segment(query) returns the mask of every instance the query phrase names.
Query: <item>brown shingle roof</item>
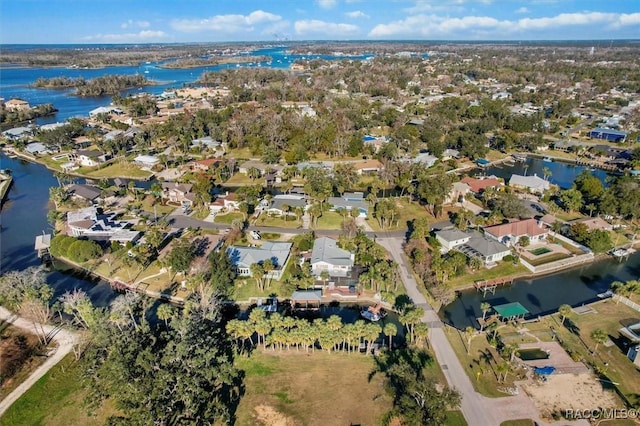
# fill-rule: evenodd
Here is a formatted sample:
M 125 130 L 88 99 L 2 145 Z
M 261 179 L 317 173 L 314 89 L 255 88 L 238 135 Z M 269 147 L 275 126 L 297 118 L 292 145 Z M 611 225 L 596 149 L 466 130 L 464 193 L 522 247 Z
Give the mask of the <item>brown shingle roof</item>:
M 485 228 L 485 232 L 499 238 L 509 235 L 519 236 L 523 235 L 534 236 L 544 234 L 548 232 L 547 228 L 538 224 L 537 220 L 533 219 L 527 219 L 525 220 L 517 221 Z

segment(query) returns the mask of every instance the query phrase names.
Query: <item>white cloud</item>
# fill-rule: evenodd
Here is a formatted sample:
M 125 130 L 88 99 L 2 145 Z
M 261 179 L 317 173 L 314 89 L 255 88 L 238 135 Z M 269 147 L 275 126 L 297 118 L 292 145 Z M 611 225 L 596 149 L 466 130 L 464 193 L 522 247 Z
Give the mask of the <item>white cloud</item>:
M 296 34 L 305 36 L 310 35 L 336 36 L 337 37 L 348 36 L 356 34 L 358 30 L 358 26 L 349 24 L 327 22 L 319 20 L 301 20 L 295 22 L 294 26 Z
M 345 14 L 347 17 L 355 19 L 360 18 L 369 18 L 369 15 L 368 15 L 361 11 L 357 10 L 358 11 L 354 11 L 345 13 Z
M 171 27 L 179 31 L 188 32 L 213 31 L 218 31 L 230 33 L 253 31 L 253 25 L 275 23 L 282 20 L 281 16 L 260 10 L 256 10 L 247 15 L 234 14 L 222 15 L 218 15 L 208 18 L 191 20 L 185 19 L 171 21 Z
M 569 27 L 592 25 L 614 29 L 622 27 L 640 24 L 640 13 L 624 14 L 593 12 L 584 12 L 580 13 L 564 13 L 552 17 L 530 18 L 524 18 L 517 20 L 499 20 L 495 18 L 486 16 L 466 16 L 458 18 L 454 18 L 430 14 L 422 14 L 411 16 L 401 20 L 375 26 L 369 33 L 369 37 L 378 38 L 408 36 L 465 38 L 474 37 L 488 37 L 507 38 L 515 34 L 530 31 L 558 30 Z
M 317 0 L 317 3 L 321 8 L 326 9 L 330 9 L 336 6 L 337 2 L 337 0 Z
M 149 42 L 159 40 L 163 40 L 168 38 L 168 34 L 162 31 L 144 30 L 137 33 L 109 34 L 100 34 L 84 37 L 83 41 L 93 42 L 116 43 L 124 43 Z
M 150 27 L 150 23 L 147 21 L 135 21 L 131 19 L 130 19 L 125 22 L 121 24 L 121 28 L 123 28 L 123 29 L 136 27 L 141 28 L 146 28 Z
M 525 14 L 530 13 L 530 10 L 526 7 L 523 6 L 516 10 L 515 13 L 520 14 Z

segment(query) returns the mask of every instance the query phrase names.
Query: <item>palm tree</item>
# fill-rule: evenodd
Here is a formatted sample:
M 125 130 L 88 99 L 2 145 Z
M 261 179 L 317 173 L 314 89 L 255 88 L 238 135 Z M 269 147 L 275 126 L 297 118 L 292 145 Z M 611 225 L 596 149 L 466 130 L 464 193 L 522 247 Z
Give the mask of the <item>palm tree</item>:
M 485 324 L 486 313 L 487 314 L 491 308 L 491 305 L 487 302 L 482 302 L 480 305 L 481 310 L 483 315 L 482 316 L 482 321 L 481 328 L 480 332 L 482 332 Z
M 175 309 L 171 305 L 167 303 L 162 303 L 157 309 L 156 314 L 158 318 L 159 319 L 164 321 L 166 328 L 168 325 L 168 320 L 173 318 L 175 314 Z
M 260 263 L 255 263 L 250 265 L 250 269 L 252 277 L 256 280 L 256 283 L 260 291 L 264 291 L 264 276 L 265 272 L 263 267 Z
M 416 324 L 414 328 L 414 331 L 416 339 L 416 344 L 419 343 L 425 343 L 429 348 L 428 338 L 429 328 L 427 323 L 421 322 L 417 324 Z
M 567 304 L 562 304 L 561 306 L 560 304 L 558 311 L 562 317 L 562 321 L 561 322 L 563 326 L 566 318 L 571 312 L 571 306 Z
M 547 180 L 551 177 L 552 173 L 550 169 L 546 167 L 543 167 L 542 171 L 543 175 L 543 179 Z
M 471 343 L 472 338 L 474 337 L 476 331 L 473 327 L 469 326 L 465 329 L 464 333 L 467 338 L 467 355 L 470 355 Z
M 590 336 L 595 343 L 594 352 L 597 352 L 598 345 L 602 343 L 605 343 L 608 339 L 608 334 L 604 331 L 601 329 L 596 329 L 594 330 L 593 330 Z
M 499 376 L 499 382 L 504 383 L 506 380 L 507 375 L 510 369 L 510 365 L 506 362 L 502 362 L 496 366 L 496 370 Z
M 398 329 L 397 331 L 397 327 L 394 323 L 390 322 L 386 324 L 385 325 L 383 329 L 384 334 L 389 337 L 389 350 L 393 349 L 392 348 L 392 338 L 397 335 Z
M 527 174 L 527 171 L 529 167 L 529 164 L 524 164 L 523 166 L 524 172 L 524 176 L 528 175 Z

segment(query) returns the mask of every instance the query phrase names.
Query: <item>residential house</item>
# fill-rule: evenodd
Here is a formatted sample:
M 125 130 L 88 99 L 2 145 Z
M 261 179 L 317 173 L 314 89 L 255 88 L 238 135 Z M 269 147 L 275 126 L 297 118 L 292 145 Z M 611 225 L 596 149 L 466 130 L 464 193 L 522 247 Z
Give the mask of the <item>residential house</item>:
M 289 194 L 281 194 L 273 197 L 266 211 L 270 214 L 281 215 L 289 214 L 297 208 L 306 209 L 307 205 L 306 200 L 304 196 Z M 284 210 L 285 205 L 289 207 L 288 211 Z
M 448 229 L 444 230 L 435 231 L 436 239 L 442 244 L 441 251 L 445 253 L 451 250 L 456 250 L 461 252 L 470 258 L 473 257 L 479 258 L 487 266 L 501 260 L 506 256 L 511 254 L 511 250 L 507 246 L 484 235 L 476 231 L 462 231 L 455 229 Z
M 73 139 L 74 146 L 78 149 L 84 149 L 89 147 L 92 143 L 91 139 L 85 136 L 79 136 Z
M 17 140 L 28 137 L 33 135 L 33 127 L 28 127 L 22 126 L 18 127 L 9 129 L 2 132 L 2 135 L 8 139 L 13 140 Z
M 383 170 L 384 168 L 383 164 L 379 161 L 375 159 L 367 160 L 353 164 L 354 169 L 358 175 L 367 175 L 376 174 Z
M 590 217 L 588 218 L 578 219 L 570 222 L 569 225 L 578 224 L 584 224 L 587 228 L 589 232 L 596 230 L 609 231 L 613 230 L 614 226 L 600 217 Z
M 93 118 L 94 117 L 100 114 L 110 114 L 112 113 L 117 114 L 121 114 L 124 112 L 120 109 L 115 107 L 109 106 L 105 107 L 98 107 L 90 111 L 89 112 L 89 116 Z
M 124 135 L 124 131 L 119 129 L 114 129 L 105 134 L 103 138 L 104 138 L 105 141 L 110 141 L 114 140 L 120 136 L 120 135 Z
M 68 189 L 68 193 L 72 196 L 76 198 L 83 199 L 92 203 L 99 202 L 102 192 L 99 188 L 94 186 L 82 184 L 74 184 Z
M 365 135 L 362 139 L 365 147 L 371 147 L 376 154 L 389 140 L 385 136 L 380 137 L 380 136 Z
M 5 102 L 5 106 L 7 110 L 14 111 L 26 111 L 30 109 L 30 106 L 28 102 L 20 99 L 14 99 L 16 98 L 12 99 L 9 99 L 11 100 Z
M 265 241 L 261 247 L 232 246 L 227 249 L 227 253 L 233 265 L 236 267 L 238 275 L 244 277 L 252 277 L 251 265 L 264 263 L 267 259 L 271 260 L 275 268 L 264 276 L 268 278 L 279 280 L 281 279 L 289 259 L 292 243 L 276 242 Z
M 67 124 L 60 122 L 56 122 L 54 123 L 50 123 L 42 125 L 39 128 L 40 131 L 51 131 L 64 126 Z
M 452 188 L 445 201 L 445 204 L 452 203 L 457 203 L 460 199 L 465 197 L 470 191 L 470 186 L 463 182 L 453 182 Z
M 230 212 L 234 211 L 239 210 L 240 202 L 236 197 L 236 194 L 227 192 L 226 193 L 225 195 L 221 195 L 217 196 L 223 200 L 223 204 L 226 211 Z
M 195 194 L 191 192 L 193 185 L 191 184 L 184 184 L 172 182 L 164 182 L 161 184 L 163 189 L 162 198 L 168 199 L 171 203 L 177 203 L 184 207 L 191 207 L 195 199 Z
M 442 154 L 441 159 L 444 160 L 455 159 L 459 158 L 460 154 L 461 153 L 457 150 L 453 149 L 445 149 Z
M 260 161 L 253 160 L 249 160 L 239 165 L 238 171 L 243 174 L 248 174 L 249 169 L 254 168 L 260 171 L 261 176 L 265 174 L 269 168 L 268 165 Z
M 432 167 L 437 162 L 438 158 L 428 153 L 419 153 L 412 161 L 415 163 L 420 163 L 424 165 L 428 168 Z
M 471 238 L 471 234 L 467 232 L 464 232 L 456 228 L 446 229 L 435 231 L 435 235 L 436 239 L 441 245 L 441 252 L 446 253 L 451 250 L 468 242 Z
M 331 210 L 336 211 L 344 209 L 348 211 L 355 210 L 359 210 L 359 217 L 367 217 L 369 209 L 369 203 L 364 198 L 364 194 L 361 192 L 355 192 L 353 193 L 344 193 L 342 197 L 328 197 L 328 203 L 332 206 Z
M 467 177 L 462 178 L 460 182 L 464 183 L 470 187 L 470 191 L 476 194 L 480 194 L 487 188 L 494 188 L 498 189 L 504 186 L 504 183 L 494 176 L 476 179 L 478 178 Z
M 629 347 L 627 354 L 627 356 L 637 368 L 640 368 L 640 344 Z
M 188 165 L 192 170 L 207 171 L 219 164 L 223 163 L 223 161 L 219 159 L 213 158 L 198 160 L 189 162 Z
M 328 273 L 330 277 L 345 277 L 350 274 L 354 265 L 355 258 L 355 254 L 338 247 L 336 240 L 326 237 L 315 239 L 310 261 L 313 274 L 318 277 L 324 272 Z
M 190 148 L 208 149 L 212 150 L 216 150 L 221 144 L 221 142 L 215 140 L 209 136 L 204 137 L 192 140 L 191 143 Z
M 522 237 L 528 237 L 531 243 L 534 243 L 545 239 L 549 232 L 549 229 L 541 222 L 535 219 L 531 218 L 483 228 L 486 235 L 508 246 L 513 246 L 517 244 Z
M 25 151 L 33 155 L 47 154 L 49 152 L 46 146 L 43 144 L 39 142 L 34 142 L 27 144 L 25 147 Z
M 221 212 L 225 210 L 225 208 L 224 199 L 220 198 L 216 198 L 214 201 L 209 204 L 209 206 L 210 214 L 214 216 Z
M 75 153 L 76 162 L 82 166 L 89 167 L 94 167 L 106 161 L 110 158 L 110 154 L 104 154 L 97 150 L 77 150 Z
M 160 161 L 157 157 L 150 155 L 141 155 L 134 158 L 134 163 L 141 166 L 149 169 L 157 165 Z
M 550 183 L 546 180 L 539 177 L 535 174 L 532 176 L 525 176 L 521 175 L 513 174 L 509 181 L 509 186 L 516 188 L 527 189 L 529 192 L 541 194 L 550 188 Z
M 603 128 L 594 128 L 588 133 L 588 137 L 594 139 L 599 139 L 606 140 L 614 142 L 621 142 L 619 143 L 625 142 L 627 136 L 626 132 L 611 129 Z
M 113 212 L 107 213 L 100 213 L 94 205 L 83 209 L 67 213 L 67 234 L 76 237 L 81 237 L 97 241 L 115 241 L 124 244 L 128 242 L 135 242 L 140 236 L 139 232 L 130 229 L 131 223 L 115 220 L 117 214 Z

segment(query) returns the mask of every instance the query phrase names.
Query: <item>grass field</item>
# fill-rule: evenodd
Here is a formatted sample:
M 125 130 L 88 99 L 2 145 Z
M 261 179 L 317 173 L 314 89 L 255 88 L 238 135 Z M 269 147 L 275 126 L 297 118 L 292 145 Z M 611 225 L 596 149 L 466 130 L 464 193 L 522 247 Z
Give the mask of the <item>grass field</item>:
M 452 327 L 446 327 L 446 335 L 458 358 L 471 380 L 476 391 L 488 397 L 502 397 L 508 395 L 498 390 L 500 388 L 512 386 L 515 375 L 512 371 L 508 376 L 506 383 L 499 383 L 497 378 L 498 376 L 495 370 L 497 363 L 502 359 L 495 359 L 486 355 L 496 351 L 489 344 L 484 334 L 475 336 L 471 342 L 471 347 L 468 355 L 466 346 L 467 340 L 462 333 Z
M 286 222 L 283 217 L 275 216 L 270 216 L 264 213 L 259 216 L 259 218 L 253 223 L 257 226 L 276 227 L 294 229 L 300 228 L 302 225 L 300 221 L 296 217 L 292 216 L 288 217 Z
M 231 213 L 220 214 L 216 215 L 214 219 L 214 223 L 224 224 L 228 224 L 228 225 L 232 224 L 234 220 L 244 220 L 244 216 L 243 213 L 239 212 L 229 212 Z
M 344 218 L 340 213 L 336 212 L 328 211 L 322 212 L 322 216 L 318 218 L 317 223 L 313 228 L 316 229 L 326 229 L 337 230 L 341 229 Z
M 561 325 L 561 319 L 558 314 L 553 316 L 555 329 L 559 337 L 570 350 L 597 367 L 607 376 L 608 380 L 619 383 L 618 389 L 636 404 L 640 404 L 640 374 L 626 356 L 626 352 L 616 345 L 608 347 L 602 344 L 598 347 L 597 352 L 593 352 L 596 343 L 591 339 L 591 333 L 598 328 L 606 332 L 614 342 L 619 338 L 619 329 L 623 326 L 631 323 L 640 321 L 640 313 L 621 303 L 617 304 L 614 300 L 610 299 L 591 305 L 598 312 L 584 315 L 570 314 L 565 321 L 565 326 Z M 575 324 L 574 333 L 569 329 L 571 324 Z
M 571 257 L 565 253 L 553 253 L 555 254 L 545 255 L 547 256 L 531 259 L 525 259 L 528 263 L 534 266 L 537 266 L 553 262 Z
M 106 403 L 96 411 L 95 416 L 89 416 L 83 406 L 83 401 L 87 392 L 80 386 L 80 370 L 72 355 L 68 355 L 57 365 L 38 381 L 0 417 L 0 426 L 14 426 L 41 425 L 56 426 L 79 425 L 103 425 L 108 416 L 118 413 L 111 404 Z
M 242 173 L 237 173 L 226 181 L 223 186 L 243 186 L 259 184 L 264 184 L 264 178 L 258 178 L 253 180 L 246 175 Z
M 395 200 L 399 215 L 397 222 L 386 228 L 385 231 L 389 231 L 407 229 L 409 222 L 418 217 L 427 217 L 434 220 L 432 216 L 429 215 L 425 208 L 416 202 L 409 203 L 406 198 L 396 198 Z M 370 209 L 369 216 L 367 219 L 367 223 L 376 231 L 381 231 L 381 229 L 377 219 L 373 215 L 373 209 Z
M 130 163 L 123 163 L 117 162 L 100 169 L 91 171 L 87 170 L 87 176 L 97 178 L 113 178 L 117 177 L 128 178 L 135 178 L 146 179 L 153 175 L 151 172 L 142 170 L 137 166 Z
M 471 273 L 467 273 L 461 276 L 453 278 L 446 283 L 451 289 L 456 289 L 473 286 L 474 281 L 485 280 L 528 273 L 529 271 L 523 265 L 519 263 L 515 265 L 511 262 L 500 262 L 497 266 L 491 269 L 482 268 L 478 271 Z

